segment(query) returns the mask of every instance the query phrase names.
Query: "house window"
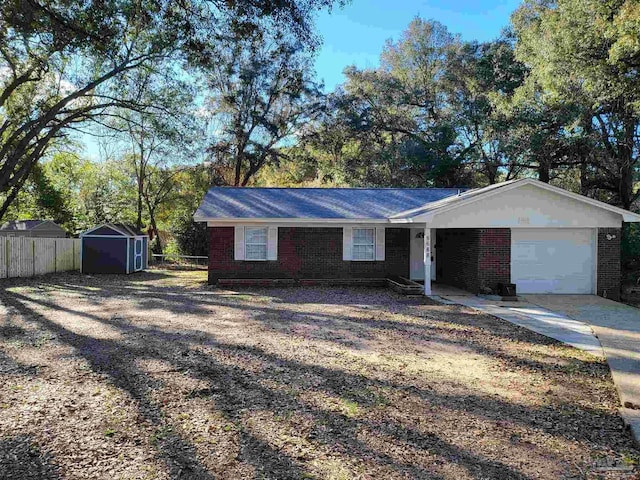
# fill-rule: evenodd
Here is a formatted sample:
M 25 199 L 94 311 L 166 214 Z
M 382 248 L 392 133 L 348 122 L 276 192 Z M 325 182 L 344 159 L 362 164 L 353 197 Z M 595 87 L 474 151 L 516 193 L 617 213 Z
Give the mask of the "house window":
M 375 228 L 353 228 L 353 233 L 352 260 L 370 261 L 375 260 Z
M 267 228 L 245 227 L 245 260 L 267 260 Z

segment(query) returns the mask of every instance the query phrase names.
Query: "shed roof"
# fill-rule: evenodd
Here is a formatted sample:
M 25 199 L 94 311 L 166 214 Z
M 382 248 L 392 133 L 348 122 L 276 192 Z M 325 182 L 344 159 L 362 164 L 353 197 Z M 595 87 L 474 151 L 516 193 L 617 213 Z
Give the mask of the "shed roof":
M 220 219 L 301 218 L 308 219 L 385 219 L 404 211 L 418 208 L 430 203 L 460 194 L 461 190 L 456 188 L 259 188 L 213 187 L 207 193 L 194 216 L 196 221 L 202 221 Z
M 27 230 L 31 230 L 39 226 L 50 226 L 56 229 L 64 230 L 63 228 L 54 222 L 49 220 L 35 219 L 31 220 L 20 220 L 10 221 L 6 222 L 0 226 L 0 230 L 23 231 Z
M 141 236 L 146 236 L 146 234 L 138 230 L 133 226 L 128 224 L 122 223 L 105 223 L 84 231 L 81 236 L 89 235 L 93 232 L 100 229 L 104 228 L 108 228 L 124 236 L 130 237 Z

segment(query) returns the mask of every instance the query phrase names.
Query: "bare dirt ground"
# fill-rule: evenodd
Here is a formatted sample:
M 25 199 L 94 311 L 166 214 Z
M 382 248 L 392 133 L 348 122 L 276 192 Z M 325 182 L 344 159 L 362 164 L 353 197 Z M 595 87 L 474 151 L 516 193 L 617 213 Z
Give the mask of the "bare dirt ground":
M 462 308 L 431 304 L 422 299 L 407 299 L 383 289 L 314 288 L 222 290 L 206 286 L 206 272 L 155 271 L 127 276 L 85 276 L 73 273 L 0 282 L 0 479 L 324 479 L 532 479 L 637 478 L 639 454 L 617 413 L 618 401 L 605 362 L 503 321 Z

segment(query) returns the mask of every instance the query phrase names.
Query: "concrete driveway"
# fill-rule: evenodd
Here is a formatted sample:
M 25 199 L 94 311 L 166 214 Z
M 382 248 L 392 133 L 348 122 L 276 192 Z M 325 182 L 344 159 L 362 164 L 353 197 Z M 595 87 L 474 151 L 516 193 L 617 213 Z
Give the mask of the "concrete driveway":
M 448 303 L 455 303 L 479 310 L 596 355 L 605 356 L 622 403 L 621 415 L 632 431 L 636 440 L 640 445 L 640 309 L 593 295 L 530 295 L 520 296 L 518 302 L 506 302 L 473 295 L 462 291 L 450 291 L 445 289 L 434 299 Z
M 592 295 L 527 295 L 525 300 L 590 325 L 601 343 L 623 406 L 622 415 L 634 431 L 636 438 L 640 440 L 640 309 Z

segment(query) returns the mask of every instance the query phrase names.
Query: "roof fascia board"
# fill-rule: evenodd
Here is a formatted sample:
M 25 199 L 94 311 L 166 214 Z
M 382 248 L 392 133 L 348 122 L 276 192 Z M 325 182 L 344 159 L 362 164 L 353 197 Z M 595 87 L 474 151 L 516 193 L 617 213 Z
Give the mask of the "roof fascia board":
M 579 201 L 619 214 L 623 217 L 623 221 L 628 222 L 640 222 L 640 215 L 630 211 L 614 206 L 605 203 L 561 188 L 542 182 L 531 179 L 526 184 L 532 184 L 549 191 L 554 192 Z
M 523 179 L 501 188 L 496 188 L 491 190 L 451 204 L 429 210 L 428 212 L 411 217 L 412 221 L 423 222 L 430 222 L 435 215 L 447 212 L 466 205 L 479 201 L 524 185 L 532 185 L 587 204 L 616 213 L 622 216 L 624 222 L 640 222 L 640 215 L 634 213 L 572 192 L 532 179 Z
M 56 228 L 60 228 L 59 226 L 51 221 L 47 220 L 43 221 L 42 221 L 31 228 L 28 230 L 35 230 L 47 225 L 48 224 L 50 224 L 56 227 Z
M 79 236 L 81 237 L 86 236 L 90 236 L 92 232 L 104 227 L 108 228 L 126 237 L 131 237 L 131 235 L 126 233 L 125 233 L 116 227 L 110 224 L 105 223 L 97 226 L 84 232 Z
M 469 199 L 479 195 L 481 195 L 494 190 L 502 189 L 517 181 L 513 180 L 511 181 L 503 182 L 499 184 L 493 184 L 482 188 L 478 188 L 465 191 L 458 194 L 449 196 L 435 202 L 429 203 L 416 208 L 397 213 L 391 216 L 390 219 L 397 218 L 403 218 L 417 215 L 421 212 L 435 208 L 441 205 L 447 205 L 463 199 Z
M 494 188 L 488 191 L 466 198 L 460 198 L 459 201 L 453 201 L 439 207 L 437 206 L 427 211 L 408 218 L 412 218 L 415 221 L 421 222 L 430 221 L 436 213 L 443 213 L 465 205 L 471 204 L 481 199 L 490 198 L 500 193 L 503 193 L 525 184 L 523 183 L 516 182 L 499 188 Z
M 324 218 L 228 218 L 194 217 L 194 221 L 221 224 L 233 224 L 274 223 L 278 224 L 281 223 L 300 224 L 321 223 L 340 224 L 363 223 L 372 224 L 370 223 L 382 224 L 386 224 L 390 223 L 390 219 L 384 218 L 378 218 L 374 219 L 366 218 L 347 219 L 339 218 L 332 218 L 328 219 Z

